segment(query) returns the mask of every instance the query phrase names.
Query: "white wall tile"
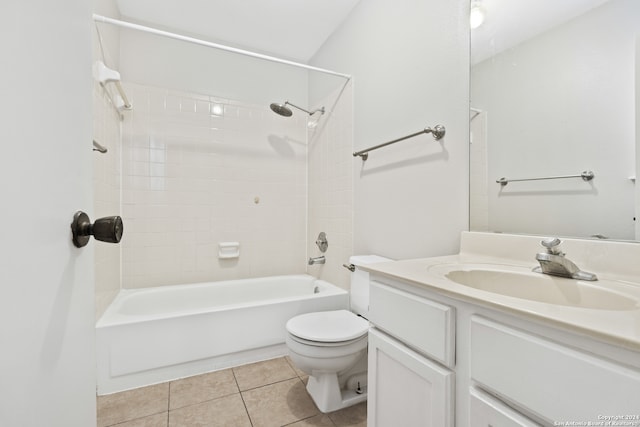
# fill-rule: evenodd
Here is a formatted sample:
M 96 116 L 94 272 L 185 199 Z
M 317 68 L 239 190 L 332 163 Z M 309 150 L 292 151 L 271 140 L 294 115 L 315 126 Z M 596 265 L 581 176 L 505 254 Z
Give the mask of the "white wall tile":
M 316 103 L 320 105 L 334 105 L 333 109 L 320 119 L 316 127 L 308 130 L 309 145 L 308 154 L 308 223 L 307 249 L 310 257 L 325 255 L 326 261 L 324 265 L 308 266 L 308 272 L 348 290 L 350 277 L 347 270 L 342 267 L 353 253 L 353 200 L 352 193 L 346 189 L 352 189 L 353 171 L 353 163 L 350 153 L 353 144 L 352 133 L 346 130 L 346 124 L 351 124 L 353 114 L 352 105 L 352 88 L 351 82 L 341 94 L 337 91 Z M 326 233 L 329 245 L 327 252 L 321 253 L 315 243 L 318 235 L 322 231 Z
M 304 122 L 297 120 L 274 121 L 268 107 L 216 99 L 205 95 L 182 93 L 155 88 L 129 84 L 138 98 L 148 100 L 150 114 L 131 115 L 123 129 L 123 210 L 127 227 L 127 241 L 123 255 L 123 287 L 130 288 L 304 272 L 306 264 L 306 146 L 288 141 L 306 141 Z M 228 240 L 241 241 L 241 255 L 239 260 L 217 260 L 218 242 Z M 281 135 L 287 150 L 279 151 L 267 142 L 270 134 Z M 222 116 L 211 115 L 214 105 L 218 105 L 224 101 Z
M 109 150 L 104 154 L 94 151 L 93 159 L 94 175 L 93 183 L 94 203 L 92 212 L 87 212 L 92 220 L 106 216 L 121 215 L 120 204 L 121 204 L 119 187 L 121 181 L 120 177 L 121 137 L 119 115 L 114 108 L 109 97 L 109 91 L 94 81 L 92 96 L 93 100 L 93 139 Z M 94 254 L 95 276 L 95 289 L 96 319 L 102 315 L 119 290 L 121 276 L 120 257 L 121 245 L 110 245 L 96 242 Z M 100 59 L 97 40 L 93 40 L 94 61 Z

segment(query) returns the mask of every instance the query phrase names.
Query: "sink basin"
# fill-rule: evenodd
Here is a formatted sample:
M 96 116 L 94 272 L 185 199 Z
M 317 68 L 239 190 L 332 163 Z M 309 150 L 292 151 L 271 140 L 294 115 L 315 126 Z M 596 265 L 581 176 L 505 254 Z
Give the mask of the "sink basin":
M 476 289 L 506 296 L 550 304 L 591 309 L 610 310 L 632 310 L 640 308 L 638 302 L 635 298 L 607 289 L 609 287 L 622 286 L 621 282 L 602 280 L 590 282 L 552 276 L 539 273 L 535 273 L 524 267 L 482 264 L 441 264 L 429 266 L 429 272 L 443 277 L 455 283 Z

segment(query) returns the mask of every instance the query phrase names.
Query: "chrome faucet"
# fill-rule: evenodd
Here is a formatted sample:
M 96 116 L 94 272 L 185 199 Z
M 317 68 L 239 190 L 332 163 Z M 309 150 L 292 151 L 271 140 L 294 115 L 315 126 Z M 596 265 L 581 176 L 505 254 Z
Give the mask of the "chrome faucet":
M 542 240 L 541 244 L 546 248 L 546 252 L 536 253 L 536 260 L 540 263 L 540 267 L 536 267 L 532 270 L 536 272 L 579 280 L 594 281 L 598 280 L 596 275 L 592 273 L 582 271 L 571 261 L 565 257 L 565 253 L 561 251 L 560 246 L 561 240 L 557 237 Z
M 325 258 L 324 256 L 320 256 L 318 257 L 313 257 L 309 258 L 308 263 L 308 265 L 321 264 L 325 264 Z

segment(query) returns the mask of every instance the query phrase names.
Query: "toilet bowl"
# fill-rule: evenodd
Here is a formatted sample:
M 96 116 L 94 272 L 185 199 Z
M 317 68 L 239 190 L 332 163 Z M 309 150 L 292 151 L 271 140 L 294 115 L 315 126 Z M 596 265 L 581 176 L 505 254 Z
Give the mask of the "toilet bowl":
M 366 319 L 369 295 L 369 274 L 356 266 L 377 262 L 390 261 L 389 259 L 373 255 L 351 257 L 349 262 L 357 267 L 351 274 L 350 306 L 352 311 L 340 310 L 302 314 L 289 320 L 286 325 L 287 334 L 286 339 L 290 357 L 296 367 L 309 375 L 307 390 L 321 412 L 329 412 L 344 408 L 366 400 L 367 396 L 367 347 L 369 323 Z

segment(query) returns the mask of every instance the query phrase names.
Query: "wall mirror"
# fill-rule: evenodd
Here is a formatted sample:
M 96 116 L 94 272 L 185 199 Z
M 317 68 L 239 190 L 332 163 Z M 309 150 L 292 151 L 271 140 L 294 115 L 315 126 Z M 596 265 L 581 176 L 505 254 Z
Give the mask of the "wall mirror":
M 636 127 L 640 88 L 640 5 L 637 0 L 493 0 L 472 0 L 471 69 L 470 230 L 624 240 L 640 240 L 636 217 L 640 213 L 636 186 Z M 592 173 L 594 179 L 582 178 L 583 172 Z

